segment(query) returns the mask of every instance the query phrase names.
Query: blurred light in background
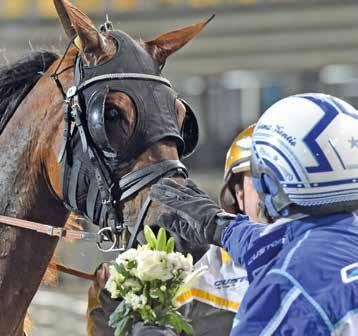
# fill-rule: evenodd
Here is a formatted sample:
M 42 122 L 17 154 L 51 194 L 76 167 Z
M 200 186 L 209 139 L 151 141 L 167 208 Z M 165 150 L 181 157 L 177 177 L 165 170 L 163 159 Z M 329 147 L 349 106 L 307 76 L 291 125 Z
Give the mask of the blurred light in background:
M 72 2 L 78 6 L 87 9 L 86 13 L 98 13 L 98 10 L 105 11 L 118 10 L 132 12 L 130 11 L 144 10 L 167 7 L 180 8 L 198 8 L 228 6 L 248 6 L 262 4 L 294 4 L 298 2 L 297 0 L 73 0 Z M 0 13 L 0 17 L 20 17 L 24 14 L 34 17 L 52 17 L 56 16 L 51 0 L 1 0 L 0 2 L 4 9 Z M 333 1 L 325 0 L 311 0 L 310 3 L 320 3 L 324 4 L 326 2 L 330 3 Z

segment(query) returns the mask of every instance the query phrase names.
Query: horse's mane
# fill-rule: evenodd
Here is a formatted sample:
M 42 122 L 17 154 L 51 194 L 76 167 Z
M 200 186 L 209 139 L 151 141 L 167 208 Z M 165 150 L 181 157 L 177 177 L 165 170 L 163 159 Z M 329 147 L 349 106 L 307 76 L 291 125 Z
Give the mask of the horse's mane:
M 0 67 L 0 134 L 16 109 L 23 99 L 33 87 L 42 75 L 53 63 L 59 56 L 53 52 L 45 51 L 36 51 L 29 54 L 16 62 L 12 64 Z

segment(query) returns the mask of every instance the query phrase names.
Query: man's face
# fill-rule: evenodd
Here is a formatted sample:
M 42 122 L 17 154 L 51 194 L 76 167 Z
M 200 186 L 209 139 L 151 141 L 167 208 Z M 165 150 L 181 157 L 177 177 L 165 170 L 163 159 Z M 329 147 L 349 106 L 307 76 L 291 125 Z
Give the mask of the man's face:
M 251 172 L 243 172 L 243 177 L 242 190 L 238 184 L 235 185 L 235 192 L 236 200 L 239 206 L 240 211 L 244 213 L 253 219 L 253 220 L 258 222 L 260 220 L 259 215 L 259 196 L 253 185 L 252 181 Z

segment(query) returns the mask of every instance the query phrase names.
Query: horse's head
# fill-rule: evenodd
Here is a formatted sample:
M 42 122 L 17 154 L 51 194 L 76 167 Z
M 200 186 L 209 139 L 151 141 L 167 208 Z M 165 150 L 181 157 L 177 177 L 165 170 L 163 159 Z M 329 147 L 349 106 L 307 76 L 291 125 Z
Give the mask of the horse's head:
M 151 184 L 163 175 L 185 176 L 185 169 L 177 160 L 193 151 L 197 143 L 198 132 L 195 116 L 186 103 L 178 98 L 169 81 L 161 76 L 161 71 L 168 57 L 182 47 L 199 33 L 211 19 L 200 21 L 195 25 L 164 34 L 150 41 L 136 41 L 124 32 L 110 30 L 108 21 L 99 32 L 87 16 L 66 0 L 55 0 L 56 8 L 66 33 L 76 46 L 78 53 L 73 51 L 65 55 L 60 73 L 70 61 L 75 63 L 74 79 L 72 83 L 62 80 L 62 85 L 71 87 L 67 94 L 67 129 L 65 153 L 71 149 L 71 156 L 76 155 L 76 151 L 81 148 L 80 159 L 82 163 L 87 159 L 88 163 L 77 168 L 78 172 L 72 173 L 76 166 L 70 157 L 68 187 L 62 188 L 63 192 L 74 190 L 74 195 L 63 195 L 72 208 L 76 208 L 94 222 L 102 226 L 110 219 L 114 223 L 122 222 L 133 226 Z M 80 203 L 84 196 L 76 194 L 78 181 L 87 182 L 85 202 Z M 146 223 L 152 224 L 156 216 L 152 207 Z M 86 178 L 78 177 L 81 171 L 88 171 Z M 75 133 L 70 131 L 74 124 Z M 68 155 L 61 160 L 68 161 Z

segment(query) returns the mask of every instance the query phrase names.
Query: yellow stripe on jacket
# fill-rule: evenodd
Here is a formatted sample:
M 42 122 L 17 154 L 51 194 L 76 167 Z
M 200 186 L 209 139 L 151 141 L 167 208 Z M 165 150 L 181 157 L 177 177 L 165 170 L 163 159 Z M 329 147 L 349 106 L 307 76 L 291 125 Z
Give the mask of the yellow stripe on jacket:
M 234 312 L 237 312 L 239 305 L 238 303 L 233 301 L 227 300 L 212 294 L 206 291 L 197 288 L 193 288 L 181 294 L 176 300 L 179 305 L 182 305 L 189 302 L 193 299 L 196 299 L 212 305 L 216 307 Z

